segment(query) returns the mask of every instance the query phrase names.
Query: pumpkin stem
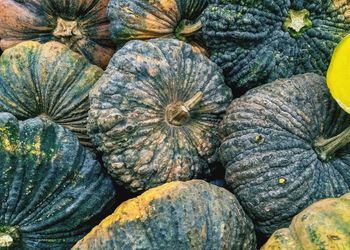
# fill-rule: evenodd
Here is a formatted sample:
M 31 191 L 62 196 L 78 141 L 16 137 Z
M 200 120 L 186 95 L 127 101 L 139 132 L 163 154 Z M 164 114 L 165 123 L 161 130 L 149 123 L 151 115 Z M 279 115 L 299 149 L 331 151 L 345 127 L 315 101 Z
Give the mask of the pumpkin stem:
M 82 36 L 82 34 L 78 27 L 78 25 L 77 21 L 68 21 L 61 18 L 57 18 L 57 24 L 55 29 L 52 34 L 62 42 L 66 43 L 70 41 L 73 37 L 76 38 L 81 38 Z
M 20 235 L 18 229 L 15 227 L 4 226 L 0 226 L 0 249 L 7 249 L 12 248 L 19 245 L 20 237 Z
M 347 145 L 350 141 L 350 125 L 349 127 L 339 134 L 331 138 L 327 139 L 320 138 L 316 140 L 314 146 L 319 158 L 323 161 L 327 161 L 331 159 L 337 151 Z
M 188 36 L 189 37 L 191 36 L 200 30 L 203 26 L 202 22 L 200 20 L 195 23 L 192 23 L 188 20 L 182 20 L 176 29 L 175 34 L 176 37 L 180 40 L 186 41 Z
M 174 125 L 175 126 L 180 126 L 187 122 L 190 117 L 190 111 L 202 100 L 203 96 L 203 92 L 197 92 L 192 98 L 185 102 L 180 102 L 169 104 L 166 109 L 166 121 L 170 124 Z

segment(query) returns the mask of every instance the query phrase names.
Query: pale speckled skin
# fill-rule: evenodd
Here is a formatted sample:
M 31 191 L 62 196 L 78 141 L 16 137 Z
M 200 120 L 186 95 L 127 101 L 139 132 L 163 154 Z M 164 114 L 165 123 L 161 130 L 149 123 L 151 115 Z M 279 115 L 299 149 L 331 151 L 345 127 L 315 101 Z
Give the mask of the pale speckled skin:
M 329 138 L 338 134 L 350 125 L 350 117 L 331 99 L 324 77 L 309 73 L 293 77 L 289 79 L 279 80 L 251 90 L 244 96 L 232 102 L 220 127 L 220 132 L 223 142 L 220 148 L 220 158 L 226 169 L 226 180 L 230 188 L 235 194 L 248 214 L 255 222 L 258 230 L 266 234 L 270 234 L 277 229 L 288 226 L 293 216 L 312 203 L 320 199 L 342 195 L 350 190 L 350 148 L 347 147 L 340 151 L 328 162 L 324 162 L 319 159 L 313 146 L 317 138 Z
M 164 183 L 176 180 L 187 180 L 197 178 L 203 178 L 209 175 L 211 171 L 209 164 L 216 160 L 219 143 L 217 128 L 232 97 L 231 91 L 225 84 L 219 68 L 202 55 L 194 53 L 190 45 L 174 39 L 156 39 L 148 42 L 138 41 L 130 42 L 115 54 L 108 68 L 90 93 L 91 108 L 89 113 L 88 128 L 93 142 L 103 154 L 103 160 L 110 173 L 119 184 L 134 192 L 139 192 Z M 190 113 L 191 117 L 190 121 L 181 126 L 174 127 L 165 121 L 165 110 L 168 104 L 180 101 L 186 101 L 200 91 L 205 95 L 200 102 Z
M 41 44 L 38 42 L 24 42 L 6 50 L 0 58 L 0 112 L 10 112 L 19 119 L 23 120 L 40 116 L 58 123 L 74 132 L 84 146 L 92 146 L 86 130 L 87 117 L 90 104 L 88 99 L 89 93 L 95 83 L 103 73 L 102 69 L 89 63 L 84 57 L 72 51 L 64 45 L 57 42 L 49 42 L 45 44 Z
M 245 214 L 234 195 L 224 189 L 199 180 L 193 180 L 186 182 L 172 182 L 149 190 L 139 196 L 120 205 L 115 212 L 104 220 L 85 237 L 74 246 L 74 250 L 101 249 L 112 250 L 147 249 L 178 249 L 185 250 L 189 249 L 204 250 L 251 250 L 256 249 L 255 236 L 252 222 Z
M 1 185 L 0 200 L 0 233 L 2 227 L 7 226 L 18 227 L 21 239 L 16 249 L 68 249 L 73 245 L 98 223 L 102 216 L 106 216 L 106 208 L 114 205 L 115 193 L 112 181 L 102 170 L 100 164 L 94 159 L 94 155 L 83 148 L 73 133 L 59 125 L 37 118 L 24 121 L 19 121 L 12 115 L 8 113 L 0 113 L 0 181 Z

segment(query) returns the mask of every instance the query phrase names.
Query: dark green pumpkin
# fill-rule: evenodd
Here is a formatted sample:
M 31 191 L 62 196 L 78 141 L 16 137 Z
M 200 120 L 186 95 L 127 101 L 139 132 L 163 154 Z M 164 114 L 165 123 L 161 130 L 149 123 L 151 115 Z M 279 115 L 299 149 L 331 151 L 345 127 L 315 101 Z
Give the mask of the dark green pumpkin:
M 52 122 L 44 121 L 38 118 L 23 121 L 19 121 L 12 115 L 8 113 L 0 113 L 0 181 L 1 185 L 0 200 L 0 249 L 68 249 L 87 233 L 105 214 L 105 210 L 114 203 L 115 191 L 110 178 L 103 173 L 99 164 L 90 153 L 81 146 L 75 135 L 63 127 Z
M 227 84 L 236 89 L 244 91 L 255 86 L 281 78 L 291 77 L 292 75 L 310 72 L 325 74 L 329 64 L 333 50 L 343 37 L 350 32 L 350 20 L 349 16 L 350 6 L 349 1 L 329 0 L 309 0 L 305 1 L 295 0 L 248 0 L 244 1 L 230 0 L 210 0 L 207 8 L 201 16 L 203 40 L 208 48 L 211 55 L 211 60 L 218 64 L 223 70 L 226 77 Z
M 156 39 L 148 42 L 138 41 L 132 41 L 128 43 L 114 55 L 108 68 L 90 93 L 89 132 L 93 142 L 103 154 L 104 162 L 110 173 L 118 183 L 134 192 L 139 192 L 164 183 L 176 180 L 187 180 L 195 178 L 204 178 L 211 174 L 212 168 L 209 164 L 214 162 L 217 158 L 219 143 L 217 128 L 232 97 L 231 91 L 225 84 L 219 68 L 207 58 L 200 54 L 193 51 L 192 47 L 186 43 L 173 39 Z
M 341 110 L 337 104 L 331 97 L 324 78 L 315 74 L 310 73 L 273 82 L 251 90 L 242 97 L 233 101 L 228 109 L 220 128 L 220 133 L 223 140 L 220 150 L 220 158 L 226 169 L 226 181 L 230 188 L 235 194 L 248 214 L 255 222 L 258 230 L 266 234 L 270 234 L 275 230 L 289 225 L 291 218 L 312 203 L 320 199 L 342 195 L 350 190 L 350 147 L 346 146 L 334 154 L 324 157 L 323 147 L 319 146 L 324 139 L 337 135 L 350 125 L 350 116 Z
M 251 220 L 247 217 L 234 195 L 224 189 L 199 180 L 193 180 L 186 182 L 172 182 L 149 190 L 136 198 L 126 201 L 119 206 L 114 213 L 105 219 L 86 236 L 73 247 L 73 249 L 168 249 L 196 249 L 225 250 L 229 249 L 236 250 L 256 249 L 254 229 Z
M 107 5 L 110 0 L 0 0 L 0 11 L 0 48 L 4 50 L 17 44 L 23 41 L 33 40 L 41 42 L 56 41 L 62 42 L 73 50 L 82 54 L 93 63 L 102 67 L 106 67 L 115 49 L 115 45 L 110 41 L 109 22 L 106 15 Z
M 6 50 L 0 58 L 0 112 L 7 112 L 11 113 L 21 120 L 32 118 L 39 116 L 45 119 L 51 120 L 73 131 L 85 146 L 91 146 L 90 140 L 87 134 L 86 127 L 89 106 L 89 102 L 88 98 L 89 92 L 99 77 L 103 74 L 103 70 L 96 66 L 92 65 L 82 56 L 72 51 L 64 45 L 57 42 L 50 42 L 43 45 L 37 42 L 25 42 Z

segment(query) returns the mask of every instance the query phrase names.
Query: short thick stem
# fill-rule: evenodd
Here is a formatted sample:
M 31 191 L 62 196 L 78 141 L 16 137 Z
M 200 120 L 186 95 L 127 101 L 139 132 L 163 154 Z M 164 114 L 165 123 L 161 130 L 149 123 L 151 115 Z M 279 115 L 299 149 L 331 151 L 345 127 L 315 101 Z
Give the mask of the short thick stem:
M 81 31 L 79 30 L 77 21 L 68 21 L 61 18 L 58 18 L 57 20 L 57 24 L 55 30 L 53 31 L 53 35 L 58 38 L 70 39 L 72 37 L 81 37 L 82 35 Z
M 337 151 L 345 146 L 350 143 L 350 126 L 344 130 L 344 131 L 337 135 L 331 138 L 327 139 L 317 139 L 314 145 L 315 150 L 317 153 L 319 158 L 323 161 L 327 161 L 331 159 Z
M 176 37 L 181 40 L 186 40 L 186 38 L 191 36 L 198 32 L 198 31 L 202 29 L 203 25 L 201 21 L 197 21 L 196 23 L 191 23 L 187 20 L 183 20 L 179 25 L 176 30 L 175 33 Z
M 0 249 L 9 249 L 19 245 L 20 237 L 19 233 L 16 227 L 0 226 Z
M 166 121 L 171 124 L 176 126 L 180 126 L 187 122 L 190 118 L 190 111 L 201 101 L 203 97 L 203 92 L 199 92 L 186 102 L 179 102 L 173 103 L 168 105 L 166 109 Z

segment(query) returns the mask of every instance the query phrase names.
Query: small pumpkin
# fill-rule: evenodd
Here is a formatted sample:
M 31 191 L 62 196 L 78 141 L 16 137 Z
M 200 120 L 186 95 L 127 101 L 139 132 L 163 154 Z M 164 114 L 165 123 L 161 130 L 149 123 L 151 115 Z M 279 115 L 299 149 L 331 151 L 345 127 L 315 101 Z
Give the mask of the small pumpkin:
M 21 43 L 16 46 L 6 50 L 0 58 L 0 112 L 8 112 L 14 114 L 18 119 L 23 120 L 39 116 L 45 119 L 51 120 L 71 130 L 76 134 L 84 146 L 92 146 L 86 130 L 86 126 L 89 107 L 89 92 L 99 77 L 103 74 L 103 70 L 96 66 L 92 65 L 82 56 L 72 51 L 64 45 L 57 42 L 49 42 L 45 44 L 30 41 Z
M 288 226 L 292 217 L 317 200 L 325 198 L 338 196 L 350 191 L 350 147 L 337 143 L 334 148 L 333 142 L 350 124 L 350 116 L 341 110 L 331 97 L 324 77 L 311 73 L 291 77 L 290 79 L 278 80 L 251 90 L 241 97 L 232 102 L 220 127 L 220 132 L 223 142 L 220 148 L 220 158 L 226 170 L 226 181 L 231 190 L 236 194 L 246 212 L 255 221 L 257 229 L 265 234 L 270 234 L 277 229 Z
M 39 118 L 19 121 L 12 115 L 8 113 L 0 113 L 0 181 L 1 185 L 0 200 L 0 249 L 68 249 L 96 225 L 109 207 L 114 204 L 115 192 L 112 181 L 102 170 L 99 164 L 91 153 L 82 147 L 74 134 L 61 126 L 49 121 L 44 121 Z
M 115 46 L 110 39 L 109 26 L 109 22 L 106 15 L 108 0 L 87 0 L 0 0 L 0 9 L 5 11 L 0 11 L 0 48 L 3 50 L 23 41 L 34 40 L 41 42 L 56 41 L 62 42 L 73 50 L 82 54 L 93 63 L 102 67 L 106 67 L 115 50 Z
M 116 43 L 124 42 L 135 39 L 139 39 L 168 38 L 176 38 L 181 40 L 190 42 L 194 47 L 205 54 L 205 50 L 200 44 L 201 41 L 191 36 L 201 29 L 201 24 L 196 22 L 199 16 L 207 5 L 207 0 L 159 0 L 155 1 L 151 0 L 111 0 L 108 6 L 108 16 L 111 21 L 111 30 L 112 38 Z
M 255 236 L 252 222 L 245 214 L 234 195 L 228 191 L 200 180 L 193 180 L 185 182 L 172 182 L 149 190 L 137 197 L 121 204 L 114 213 L 105 219 L 73 247 L 73 249 L 198 249 L 256 249 Z
M 275 232 L 261 250 L 267 250 L 278 249 L 283 250 L 298 249 L 302 250 L 317 249 L 350 249 L 350 220 L 349 216 L 350 206 L 350 193 L 348 193 L 339 198 L 330 198 L 319 201 L 313 204 L 294 217 L 292 222 L 289 228 L 280 229 Z
M 89 112 L 88 125 L 89 133 L 95 146 L 103 153 L 103 160 L 110 173 L 118 183 L 133 192 L 139 192 L 164 183 L 176 180 L 187 180 L 197 178 L 205 178 L 212 172 L 211 165 L 217 158 L 219 143 L 217 128 L 232 97 L 231 91 L 225 84 L 220 69 L 206 57 L 193 51 L 191 46 L 183 42 L 173 39 L 155 39 L 148 41 L 132 41 L 128 43 L 114 55 L 108 68 L 90 93 L 90 99 L 91 107 Z
M 201 16 L 200 21 L 203 26 L 201 30 L 202 38 L 210 52 L 212 60 L 222 68 L 226 77 L 226 83 L 233 88 L 242 92 L 255 86 L 270 82 L 279 78 L 286 78 L 298 74 L 313 72 L 325 75 L 334 49 L 344 36 L 350 32 L 350 5 L 348 1 L 330 0 L 309 0 L 305 1 L 293 0 L 252 0 L 240 1 L 212 0 L 209 5 Z

